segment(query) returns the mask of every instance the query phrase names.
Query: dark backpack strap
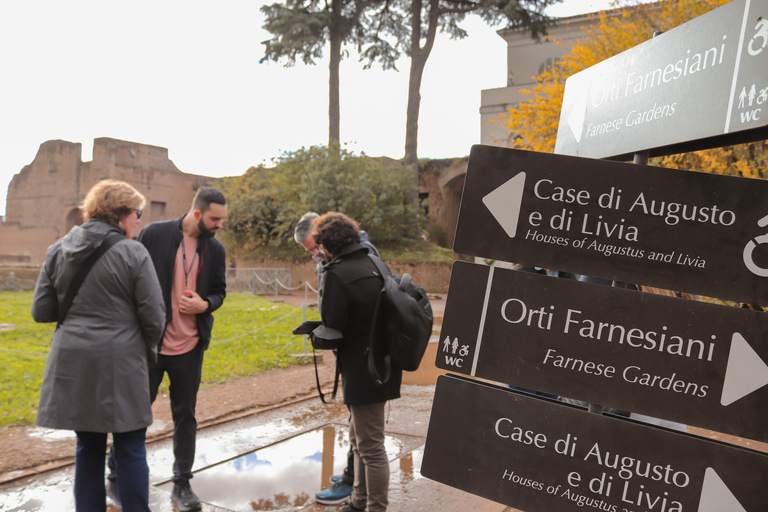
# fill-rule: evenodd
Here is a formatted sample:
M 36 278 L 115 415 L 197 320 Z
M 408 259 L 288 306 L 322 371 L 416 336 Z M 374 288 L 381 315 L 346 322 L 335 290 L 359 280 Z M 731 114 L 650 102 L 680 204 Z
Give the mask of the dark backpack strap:
M 97 249 L 87 257 L 70 284 L 63 302 L 60 306 L 58 315 L 57 328 L 62 324 L 80 287 L 83 283 L 87 275 L 98 259 L 108 250 L 114 245 L 126 237 L 119 233 L 112 232 L 108 234 Z
M 375 265 L 380 274 L 381 274 L 382 280 L 393 273 L 390 270 L 379 257 L 373 254 L 369 253 L 368 256 Z
M 374 345 L 377 341 L 377 335 L 381 334 L 376 331 L 380 328 L 385 328 L 382 317 L 387 304 L 386 293 L 384 289 L 383 283 L 386 277 L 392 273 L 379 257 L 369 253 L 368 255 L 375 265 L 381 276 L 382 280 L 382 289 L 379 294 L 375 308 L 374 313 L 367 351 L 368 372 L 371 377 L 378 386 L 384 385 L 388 382 L 391 375 L 391 357 L 388 353 L 384 357 L 384 373 L 383 378 L 379 373 L 376 364 L 374 354 Z
M 340 369 L 338 361 L 336 363 L 336 367 L 333 390 L 330 399 L 326 401 L 325 396 L 321 390 L 321 385 L 319 380 L 319 376 L 317 364 L 316 352 L 313 347 L 313 358 L 315 369 L 317 389 L 318 389 L 319 396 L 322 402 L 327 404 L 335 401 L 337 394 L 339 380 L 340 374 Z
M 369 374 L 377 386 L 382 386 L 388 382 L 391 374 L 391 356 L 387 353 L 384 357 L 384 373 L 383 378 L 378 371 L 374 355 L 374 346 L 381 333 L 377 333 L 377 328 L 385 328 L 382 318 L 382 312 L 387 306 L 386 292 L 382 289 L 379 294 L 375 308 L 371 331 L 369 335 L 369 339 L 368 348 L 366 349 L 368 370 Z

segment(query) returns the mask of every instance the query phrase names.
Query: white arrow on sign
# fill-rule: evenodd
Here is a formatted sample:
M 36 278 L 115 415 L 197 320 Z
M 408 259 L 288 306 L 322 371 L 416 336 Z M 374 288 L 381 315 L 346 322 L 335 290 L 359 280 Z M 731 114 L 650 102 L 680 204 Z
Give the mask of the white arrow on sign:
M 577 143 L 581 143 L 581 137 L 584 129 L 589 91 L 589 82 L 585 80 L 579 81 L 572 80 L 573 84 L 569 84 L 572 88 L 574 96 L 577 98 L 571 108 L 571 112 L 567 115 L 567 123 L 571 130 Z
M 482 201 L 502 227 L 510 238 L 514 238 L 516 234 L 526 176 L 525 172 L 521 172 L 495 190 L 483 197 Z
M 768 384 L 768 367 L 765 363 L 744 338 L 740 333 L 733 333 L 732 340 L 721 399 L 721 405 L 727 406 L 743 397 Z
M 698 511 L 699 512 L 721 512 L 725 511 L 732 512 L 747 512 L 744 508 L 731 492 L 713 468 L 709 467 L 706 469 Z

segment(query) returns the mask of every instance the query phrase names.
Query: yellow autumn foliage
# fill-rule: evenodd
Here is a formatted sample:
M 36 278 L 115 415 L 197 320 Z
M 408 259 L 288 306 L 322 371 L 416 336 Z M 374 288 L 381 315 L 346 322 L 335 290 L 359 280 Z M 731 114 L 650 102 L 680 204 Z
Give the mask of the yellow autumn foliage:
M 586 35 L 574 44 L 569 54 L 564 55 L 558 66 L 549 69 L 536 77 L 537 84 L 532 91 L 521 91 L 531 96 L 531 100 L 519 104 L 493 121 L 515 136 L 507 139 L 507 147 L 553 153 L 556 139 L 565 83 L 568 77 L 641 43 L 652 37 L 653 33 L 667 31 L 725 4 L 731 0 L 667 0 L 651 3 L 639 4 L 635 1 L 617 1 L 612 6 L 619 10 L 603 11 L 594 15 L 598 18 L 595 24 L 584 28 Z M 652 164 L 670 167 L 757 178 L 765 178 L 768 173 L 765 141 L 725 147 L 652 159 Z

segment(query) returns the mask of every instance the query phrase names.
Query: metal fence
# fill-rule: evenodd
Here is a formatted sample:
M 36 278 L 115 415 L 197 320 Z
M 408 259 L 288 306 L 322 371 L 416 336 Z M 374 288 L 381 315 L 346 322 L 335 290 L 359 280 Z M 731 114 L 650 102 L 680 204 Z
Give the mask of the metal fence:
M 293 291 L 302 288 L 304 285 L 295 288 L 291 288 L 291 270 L 286 268 L 252 268 L 248 269 L 227 269 L 227 289 L 232 291 L 249 292 L 256 294 L 273 294 L 277 297 L 282 290 Z

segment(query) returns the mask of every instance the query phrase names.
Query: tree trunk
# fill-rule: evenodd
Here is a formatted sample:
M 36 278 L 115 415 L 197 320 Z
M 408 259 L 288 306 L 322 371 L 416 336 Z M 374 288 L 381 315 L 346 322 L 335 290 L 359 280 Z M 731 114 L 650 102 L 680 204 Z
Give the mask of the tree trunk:
M 421 0 L 413 0 L 411 14 L 411 61 L 409 78 L 408 99 L 406 117 L 406 128 L 405 143 L 404 166 L 408 169 L 412 170 L 414 182 L 418 191 L 418 124 L 421 98 L 420 91 L 425 66 L 434 44 L 437 31 L 437 24 L 439 16 L 437 0 L 429 0 L 429 20 L 428 29 L 423 49 L 421 45 L 421 16 L 422 4 Z M 414 199 L 417 209 L 417 214 L 413 228 L 414 235 L 418 237 L 418 194 Z
M 342 0 L 333 0 L 331 12 L 331 24 L 329 32 L 330 50 L 329 83 L 329 147 L 332 147 L 334 142 L 340 142 L 340 68 L 342 37 L 340 24 L 342 4 Z
M 421 36 L 421 16 L 422 4 L 421 0 L 414 0 L 412 4 L 411 19 L 412 30 L 411 39 L 411 62 L 409 80 L 408 100 L 406 118 L 406 132 L 404 165 L 418 171 L 418 123 L 421 97 L 420 90 L 425 66 L 434 44 L 436 38 L 439 15 L 437 0 L 429 0 L 428 29 L 423 47 L 420 46 Z

